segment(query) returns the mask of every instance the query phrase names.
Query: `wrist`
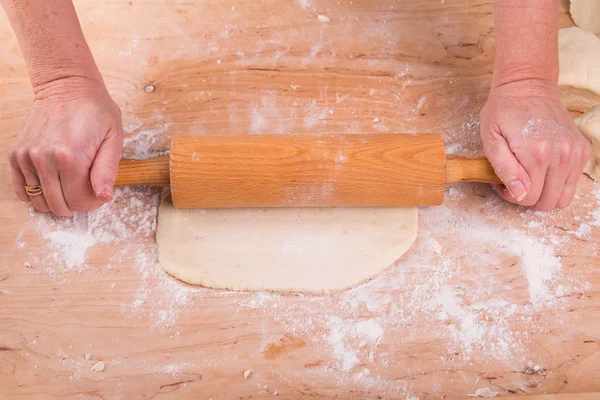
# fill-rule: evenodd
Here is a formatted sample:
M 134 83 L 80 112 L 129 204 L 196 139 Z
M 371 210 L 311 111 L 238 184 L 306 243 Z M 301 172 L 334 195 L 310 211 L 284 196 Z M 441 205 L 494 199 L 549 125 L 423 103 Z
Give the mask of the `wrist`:
M 491 87 L 493 89 L 509 84 L 521 82 L 532 84 L 535 86 L 540 86 L 557 87 L 559 70 L 558 59 L 556 63 L 549 63 L 546 65 L 532 65 L 525 63 L 498 63 L 495 67 Z
M 52 78 L 42 83 L 37 84 L 33 87 L 34 91 L 34 101 L 43 100 L 49 98 L 57 98 L 63 100 L 80 100 L 91 97 L 104 96 L 110 97 L 100 75 L 95 76 L 86 74 L 74 74 L 74 71 L 70 71 L 68 75 L 56 75 Z
M 85 83 L 88 85 L 99 85 L 104 86 L 104 82 L 100 73 L 93 62 L 89 65 L 78 65 L 77 63 L 55 62 L 49 60 L 42 66 L 32 66 L 29 71 L 32 86 L 35 96 L 49 88 L 54 87 L 63 83 L 74 84 L 78 83 L 82 85 Z
M 539 78 L 529 77 L 531 78 L 515 79 L 508 79 L 495 81 L 496 84 L 492 86 L 489 93 L 489 97 L 498 98 L 504 98 L 508 97 L 513 98 L 547 98 L 545 99 L 560 101 L 560 93 L 558 87 L 558 85 L 545 78 Z

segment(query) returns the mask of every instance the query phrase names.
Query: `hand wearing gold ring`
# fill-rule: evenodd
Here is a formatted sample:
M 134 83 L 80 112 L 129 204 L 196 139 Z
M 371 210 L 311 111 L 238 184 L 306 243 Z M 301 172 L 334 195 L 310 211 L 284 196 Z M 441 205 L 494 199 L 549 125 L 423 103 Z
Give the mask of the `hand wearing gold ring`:
M 113 185 L 117 175 L 118 163 L 121 155 L 123 135 L 120 111 L 107 92 L 102 82 L 78 77 L 65 78 L 46 84 L 43 90 L 36 93 L 32 110 L 24 128 L 11 149 L 9 156 L 15 193 L 20 200 L 30 202 L 39 211 L 53 213 L 60 216 L 69 216 L 75 211 L 85 211 L 99 207 L 113 198 Z

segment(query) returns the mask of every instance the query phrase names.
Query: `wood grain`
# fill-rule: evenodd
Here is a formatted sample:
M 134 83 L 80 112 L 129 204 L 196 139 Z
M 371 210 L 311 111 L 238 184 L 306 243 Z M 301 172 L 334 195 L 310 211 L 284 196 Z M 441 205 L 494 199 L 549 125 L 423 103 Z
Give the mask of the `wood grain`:
M 445 156 L 442 138 L 438 135 L 357 135 L 307 136 L 285 135 L 226 135 L 178 136 L 173 139 L 171 149 L 171 192 L 174 205 L 178 208 L 253 207 L 408 206 L 441 204 L 444 194 Z
M 595 400 L 600 399 L 600 393 L 579 393 L 575 394 L 550 395 L 525 396 L 520 397 L 521 400 Z M 510 397 L 494 397 L 499 400 L 503 400 L 510 399 Z
M 62 249 L 48 234 L 69 229 L 71 221 L 33 213 L 11 194 L 11 175 L 6 157 L 0 155 L 0 397 L 58 399 L 305 398 L 373 399 L 382 398 L 460 399 L 484 386 L 507 396 L 560 393 L 572 396 L 600 391 L 600 227 L 590 225 L 587 236 L 582 228 L 597 209 L 597 184 L 583 178 L 574 206 L 565 210 L 542 215 L 502 203 L 486 185 L 464 184 L 448 190 L 443 206 L 420 208 L 420 237 L 405 258 L 372 281 L 352 291 L 326 297 L 222 292 L 188 287 L 160 272 L 152 230 L 142 228 L 155 222 L 158 191 L 138 188 L 125 189 L 104 212 L 89 215 L 98 237 L 109 236 L 88 249 L 84 265 L 67 267 Z M 75 1 L 83 28 L 110 91 L 122 110 L 126 132 L 125 157 L 147 158 L 163 154 L 174 134 L 243 134 L 442 133 L 448 149 L 460 155 L 481 155 L 477 118 L 488 92 L 494 52 L 492 0 L 355 0 L 351 2 L 272 0 L 262 2 L 145 0 Z M 31 90 L 18 47 L 4 15 L 0 12 L 0 153 L 5 154 L 24 123 L 31 106 Z M 508 251 L 520 240 L 537 247 L 547 244 L 563 266 L 552 287 L 556 303 L 544 306 L 532 305 L 522 257 Z M 483 233 L 497 233 L 473 246 L 463 233 L 479 224 Z M 445 287 L 456 297 L 446 308 L 436 304 Z M 89 369 L 100 359 L 107 365 L 102 373 Z M 384 332 L 374 340 L 360 332 L 378 333 L 376 322 Z M 562 5 L 561 26 L 572 24 Z M 315 16 L 327 15 L 332 21 L 323 24 Z M 149 94 L 142 89 L 150 83 L 157 89 Z M 488 302 L 498 307 L 490 311 L 480 308 Z M 463 331 L 481 334 L 464 340 Z
M 502 183 L 498 177 L 489 161 L 484 157 L 474 157 L 470 158 L 453 155 L 446 156 L 446 177 L 445 179 L 447 184 L 454 184 L 466 182 L 481 182 L 497 184 Z
M 144 160 L 128 159 L 122 159 L 119 164 L 119 173 L 115 182 L 116 187 L 135 185 L 148 185 L 166 187 L 170 186 L 170 180 L 169 155 Z
M 439 205 L 443 201 L 444 184 L 455 184 L 465 182 L 501 183 L 488 160 L 484 157 L 474 158 L 455 156 L 445 156 L 442 137 L 435 135 L 327 135 L 315 137 L 290 135 L 261 135 L 257 136 L 237 135 L 215 136 L 210 135 L 175 137 L 171 144 L 170 155 L 146 160 L 121 159 L 116 186 L 143 184 L 172 187 L 174 205 L 179 208 L 266 207 L 291 207 L 358 206 L 393 207 Z

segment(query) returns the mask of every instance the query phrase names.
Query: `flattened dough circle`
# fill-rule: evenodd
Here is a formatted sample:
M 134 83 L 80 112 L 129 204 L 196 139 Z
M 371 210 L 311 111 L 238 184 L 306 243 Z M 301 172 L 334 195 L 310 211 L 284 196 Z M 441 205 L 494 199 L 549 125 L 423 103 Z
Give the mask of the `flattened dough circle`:
M 167 195 L 163 195 L 159 213 L 157 236 L 160 263 L 166 272 L 186 282 L 213 288 L 239 290 L 263 290 L 317 293 L 347 289 L 367 280 L 391 265 L 410 248 L 417 235 L 418 213 L 416 207 L 404 208 L 297 208 L 176 210 Z

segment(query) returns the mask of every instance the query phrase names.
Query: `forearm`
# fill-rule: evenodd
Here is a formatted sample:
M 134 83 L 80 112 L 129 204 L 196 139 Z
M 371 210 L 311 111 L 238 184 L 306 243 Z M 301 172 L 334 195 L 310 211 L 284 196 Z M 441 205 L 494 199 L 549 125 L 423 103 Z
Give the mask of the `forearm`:
M 496 54 L 492 89 L 508 83 L 530 80 L 553 85 L 557 84 L 559 71 L 558 58 L 558 40 L 559 0 L 494 0 L 494 12 L 496 43 Z
M 58 81 L 76 77 L 98 81 L 102 81 L 90 50 L 86 42 L 71 0 L 0 0 L 14 30 L 24 56 L 35 93 L 43 92 L 45 88 Z

